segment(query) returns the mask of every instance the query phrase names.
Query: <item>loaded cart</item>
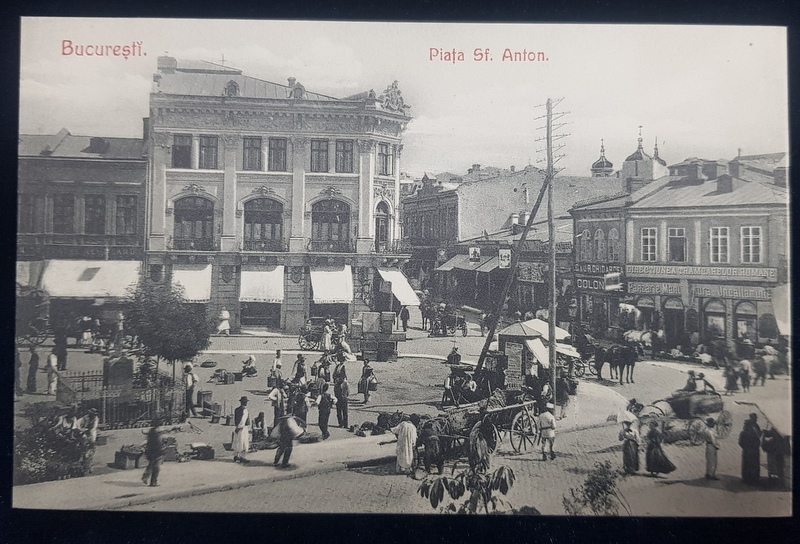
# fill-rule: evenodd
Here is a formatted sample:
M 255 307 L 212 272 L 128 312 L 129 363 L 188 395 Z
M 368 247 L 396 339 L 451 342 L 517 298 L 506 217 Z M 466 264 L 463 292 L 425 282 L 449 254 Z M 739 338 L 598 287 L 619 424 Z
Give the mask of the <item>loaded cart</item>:
M 641 430 L 654 420 L 663 422 L 667 441 L 673 441 L 688 438 L 694 446 L 704 443 L 705 418 L 714 417 L 717 436 L 721 439 L 726 438 L 731 432 L 733 423 L 731 413 L 724 409 L 724 403 L 720 395 L 713 391 L 695 391 L 691 392 L 677 391 L 670 397 L 655 401 L 633 413 L 639 418 Z

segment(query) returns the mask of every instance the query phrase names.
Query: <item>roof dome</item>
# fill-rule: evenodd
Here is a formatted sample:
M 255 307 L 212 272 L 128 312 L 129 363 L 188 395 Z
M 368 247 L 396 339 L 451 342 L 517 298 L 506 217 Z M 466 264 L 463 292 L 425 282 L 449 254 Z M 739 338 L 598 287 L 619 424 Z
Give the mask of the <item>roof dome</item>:
M 604 146 L 604 142 L 601 138 L 600 158 L 592 164 L 591 169 L 592 171 L 599 170 L 609 170 L 613 169 L 613 164 L 605 158 L 605 153 Z

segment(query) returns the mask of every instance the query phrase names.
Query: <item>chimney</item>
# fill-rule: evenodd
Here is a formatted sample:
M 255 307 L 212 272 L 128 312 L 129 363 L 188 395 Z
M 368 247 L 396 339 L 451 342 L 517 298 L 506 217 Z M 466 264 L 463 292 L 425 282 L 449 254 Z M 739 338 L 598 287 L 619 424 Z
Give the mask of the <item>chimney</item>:
M 738 160 L 734 159 L 736 160 L 729 162 L 728 168 L 730 176 L 734 178 L 740 179 L 740 173 L 741 165 Z
M 479 164 L 473 164 L 472 167 L 472 171 L 475 172 L 479 172 L 480 170 L 481 165 Z
M 510 217 L 510 221 L 511 225 L 514 225 L 519 224 L 519 218 L 520 218 L 519 214 L 515 212 L 516 213 L 512 213 Z
M 513 173 L 515 172 L 515 167 L 516 166 L 512 165 L 510 167 L 510 172 Z
M 296 82 L 296 78 L 294 77 L 289 77 L 288 80 L 289 87 L 292 88 L 295 86 Z
M 732 176 L 728 175 L 722 175 L 717 178 L 717 193 L 731 193 L 733 190 L 733 186 L 732 182 L 733 180 Z
M 630 177 L 625 180 L 625 191 L 629 193 L 633 193 L 648 184 L 648 181 L 643 180 L 641 177 Z
M 174 74 L 177 67 L 177 61 L 174 57 L 164 56 L 159 56 L 157 66 L 159 72 L 166 74 Z
M 522 225 L 526 225 L 528 221 L 530 216 L 530 212 L 528 211 L 524 211 L 520 213 L 519 219 L 519 223 Z
M 150 127 L 149 118 L 145 116 L 142 120 L 143 130 L 143 140 L 148 142 L 149 138 L 149 131 Z
M 788 167 L 783 166 L 775 168 L 774 173 L 774 185 L 781 187 L 787 187 L 787 177 L 788 173 L 787 168 Z

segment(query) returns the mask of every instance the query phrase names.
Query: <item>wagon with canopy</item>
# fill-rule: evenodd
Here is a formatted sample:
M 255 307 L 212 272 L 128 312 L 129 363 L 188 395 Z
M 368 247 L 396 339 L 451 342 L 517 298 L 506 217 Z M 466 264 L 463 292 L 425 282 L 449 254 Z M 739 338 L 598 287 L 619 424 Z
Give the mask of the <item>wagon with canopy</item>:
M 658 421 L 663 423 L 667 442 L 688 438 L 693 445 L 699 445 L 704 442 L 705 418 L 714 418 L 717 435 L 721 440 L 730 435 L 733 423 L 731 413 L 724 409 L 724 403 L 720 394 L 714 391 L 677 391 L 673 396 L 655 401 L 648 405 L 631 411 L 639 418 L 641 432 L 652 421 Z

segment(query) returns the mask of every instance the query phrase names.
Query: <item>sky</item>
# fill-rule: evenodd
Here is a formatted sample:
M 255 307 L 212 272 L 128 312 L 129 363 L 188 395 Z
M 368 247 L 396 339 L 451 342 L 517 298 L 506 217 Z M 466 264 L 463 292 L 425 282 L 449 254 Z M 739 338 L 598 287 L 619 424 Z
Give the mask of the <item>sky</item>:
M 413 118 L 404 134 L 401 169 L 418 176 L 425 172 L 465 173 L 472 164 L 502 167 L 544 166 L 544 105 L 548 98 L 560 101 L 554 111 L 562 114 L 557 166 L 570 175 L 587 175 L 604 139 L 606 156 L 617 169 L 636 148 L 640 125 L 645 151 L 652 155 L 653 143 L 658 140 L 659 154 L 670 165 L 691 156 L 709 159 L 733 159 L 740 148 L 743 155 L 788 151 L 788 106 L 786 32 L 783 27 L 725 26 L 587 25 L 337 22 L 163 19 L 24 18 L 22 22 L 20 78 L 20 132 L 24 134 L 54 134 L 63 127 L 76 135 L 141 137 L 142 118 L 148 115 L 149 94 L 159 55 L 217 62 L 243 70 L 246 75 L 282 84 L 294 76 L 307 90 L 341 98 L 373 88 L 379 94 L 396 79 Z M 65 55 L 65 39 L 76 45 L 139 45 L 140 54 L 126 58 Z M 502 61 L 504 50 L 536 52 L 533 61 Z M 453 62 L 443 52 L 462 51 L 464 60 Z M 490 60 L 475 60 L 475 50 L 489 50 Z

